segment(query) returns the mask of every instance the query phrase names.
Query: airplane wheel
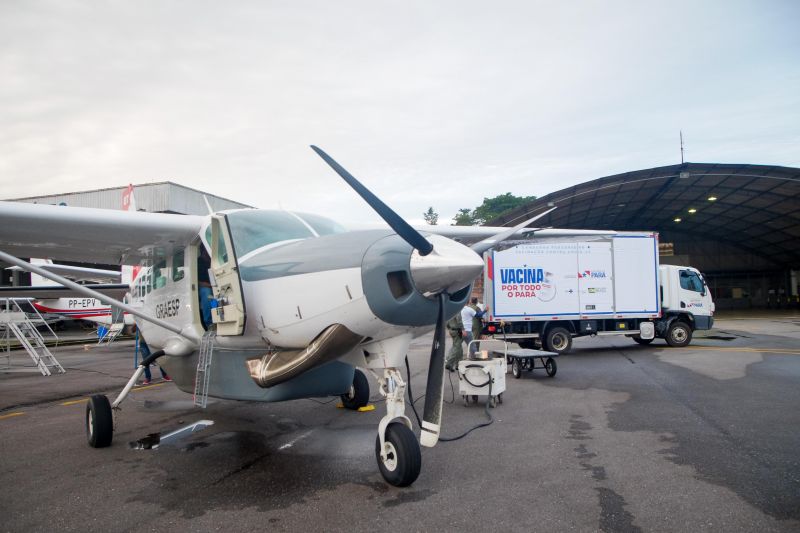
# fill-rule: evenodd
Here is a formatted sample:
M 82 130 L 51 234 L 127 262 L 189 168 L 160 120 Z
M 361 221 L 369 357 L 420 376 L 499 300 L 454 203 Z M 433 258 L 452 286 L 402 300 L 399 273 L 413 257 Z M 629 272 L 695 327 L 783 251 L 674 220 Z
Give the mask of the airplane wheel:
M 421 470 L 421 457 L 420 446 L 414 433 L 404 424 L 397 422 L 392 422 L 386 427 L 385 444 L 387 456 L 386 461 L 381 457 L 380 438 L 376 436 L 376 456 L 380 472 L 388 484 L 400 487 L 408 486 L 416 480 Z
M 522 375 L 522 371 L 519 359 L 514 358 L 512 365 L 512 373 L 515 378 L 519 379 Z
M 111 445 L 113 434 L 113 417 L 111 407 L 107 397 L 103 395 L 94 395 L 88 401 L 86 411 L 86 432 L 89 445 L 95 448 L 107 447 Z
M 347 409 L 356 410 L 369 404 L 369 383 L 365 374 L 356 368 L 354 375 L 353 384 L 348 392 L 340 396 L 343 404 Z
M 550 377 L 555 376 L 557 371 L 557 364 L 555 360 L 551 357 L 546 360 L 545 365 L 546 374 Z

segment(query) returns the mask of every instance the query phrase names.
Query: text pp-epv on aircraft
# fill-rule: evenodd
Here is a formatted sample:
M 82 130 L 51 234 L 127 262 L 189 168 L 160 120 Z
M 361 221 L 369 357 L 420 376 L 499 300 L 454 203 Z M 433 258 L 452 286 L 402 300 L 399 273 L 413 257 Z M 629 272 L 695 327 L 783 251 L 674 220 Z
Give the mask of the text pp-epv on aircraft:
M 250 209 L 191 216 L 0 202 L 0 259 L 49 279 L 81 295 L 113 305 L 136 317 L 136 323 L 152 351 L 113 403 L 104 396 L 92 396 L 86 410 L 87 439 L 93 447 L 110 446 L 121 403 L 147 365 L 157 358 L 181 390 L 195 394 L 200 384 L 204 395 L 225 399 L 270 402 L 341 394 L 347 407 L 358 408 L 369 402 L 369 384 L 359 367 L 374 373 L 388 410 L 378 426 L 376 452 L 380 472 L 391 485 L 408 486 L 418 477 L 421 467 L 420 445 L 435 446 L 440 432 L 443 390 L 445 321 L 463 307 L 483 266 L 480 254 L 497 242 L 519 233 L 530 220 L 514 228 L 430 226 L 418 231 L 408 224 L 323 151 L 312 147 L 388 224 L 388 229 L 346 231 L 333 221 L 317 215 Z M 142 266 L 129 288 L 127 303 L 19 259 L 23 257 Z M 419 441 L 405 412 L 405 383 L 401 371 L 411 340 L 435 328 Z M 212 323 L 205 323 L 200 302 L 205 270 L 210 267 Z M 197 366 L 201 353 L 208 353 L 213 343 L 213 357 L 208 368 Z M 481 240 L 470 248 L 447 237 Z

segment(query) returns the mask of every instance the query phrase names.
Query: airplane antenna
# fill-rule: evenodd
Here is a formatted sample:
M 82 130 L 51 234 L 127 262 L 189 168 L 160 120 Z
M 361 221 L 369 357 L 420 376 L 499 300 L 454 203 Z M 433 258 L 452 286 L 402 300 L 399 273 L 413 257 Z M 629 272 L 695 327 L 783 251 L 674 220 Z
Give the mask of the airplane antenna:
M 681 160 L 681 164 L 684 164 L 684 146 L 682 134 L 682 130 L 679 130 L 680 136 L 680 142 Z

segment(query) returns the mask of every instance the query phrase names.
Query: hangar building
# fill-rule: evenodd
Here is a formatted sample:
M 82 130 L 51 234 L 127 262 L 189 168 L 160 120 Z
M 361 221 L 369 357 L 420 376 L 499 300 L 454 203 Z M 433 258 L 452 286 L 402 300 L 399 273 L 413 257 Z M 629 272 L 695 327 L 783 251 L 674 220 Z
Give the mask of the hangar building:
M 718 309 L 747 308 L 781 308 L 798 306 L 798 284 L 800 276 L 800 168 L 736 164 L 686 163 L 636 171 L 600 178 L 554 192 L 492 220 L 487 224 L 513 226 L 554 204 L 558 209 L 536 222 L 537 226 L 638 231 L 656 231 L 660 234 L 661 263 L 693 266 L 705 273 Z

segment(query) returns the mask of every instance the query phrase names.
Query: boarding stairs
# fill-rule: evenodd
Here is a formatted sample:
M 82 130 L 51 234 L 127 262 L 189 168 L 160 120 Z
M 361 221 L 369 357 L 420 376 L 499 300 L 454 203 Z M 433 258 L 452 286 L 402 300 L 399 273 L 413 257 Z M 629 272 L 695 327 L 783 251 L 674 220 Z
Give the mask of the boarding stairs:
M 10 334 L 14 336 L 23 348 L 27 351 L 34 363 L 36 368 L 46 377 L 55 373 L 61 374 L 66 373 L 64 369 L 45 345 L 44 339 L 28 316 L 14 303 L 16 310 L 10 311 L 8 304 L 5 310 L 0 311 L 0 324 L 5 328 L 6 342 L 6 353 L 10 353 Z
M 104 335 L 98 339 L 98 345 L 103 345 L 101 344 L 109 345 L 115 341 L 122 333 L 124 330 L 125 325 L 123 321 L 120 323 L 114 323 L 110 324 L 105 335 Z
M 208 393 L 210 377 L 210 371 L 216 334 L 216 331 L 207 331 L 203 336 L 200 343 L 196 374 L 195 387 L 193 399 L 194 405 L 202 408 L 206 408 L 208 399 Z

